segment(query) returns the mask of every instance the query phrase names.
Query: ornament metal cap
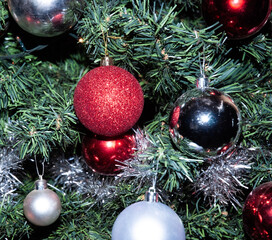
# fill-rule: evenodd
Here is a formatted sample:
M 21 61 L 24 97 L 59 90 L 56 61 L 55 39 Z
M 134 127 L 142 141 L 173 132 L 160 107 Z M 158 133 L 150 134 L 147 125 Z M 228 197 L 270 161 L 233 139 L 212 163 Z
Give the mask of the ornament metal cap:
M 152 186 L 146 193 L 145 196 L 145 201 L 150 202 L 158 202 L 158 192 L 157 194 L 155 190 Z
M 47 189 L 47 181 L 43 179 L 42 180 L 42 176 L 40 176 L 39 180 L 35 181 L 35 190 L 42 190 Z
M 196 81 L 196 87 L 199 89 L 203 90 L 209 87 L 209 82 L 210 84 L 209 78 L 203 76 L 203 77 L 198 78 Z
M 113 66 L 114 65 L 114 61 L 112 57 L 106 56 L 104 57 L 102 57 L 100 62 L 100 66 Z

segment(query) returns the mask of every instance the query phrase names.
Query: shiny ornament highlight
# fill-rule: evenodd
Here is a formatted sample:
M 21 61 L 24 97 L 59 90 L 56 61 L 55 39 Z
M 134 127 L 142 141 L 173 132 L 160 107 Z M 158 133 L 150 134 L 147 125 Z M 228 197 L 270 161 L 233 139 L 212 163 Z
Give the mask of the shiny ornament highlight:
M 9 10 L 15 21 L 22 29 L 34 35 L 42 37 L 51 37 L 59 35 L 63 33 L 73 27 L 76 23 L 81 14 L 81 10 L 84 4 L 84 0 L 8 0 L 8 6 Z
M 135 203 L 126 208 L 120 213 L 115 222 L 113 226 L 112 233 L 112 240 L 179 240 L 185 240 L 185 232 L 183 224 L 181 220 L 177 214 L 168 206 L 157 201 L 157 197 L 147 199 L 150 201 L 143 201 Z
M 232 149 L 240 136 L 240 114 L 239 110 L 231 98 L 231 97 L 213 88 L 196 88 L 185 93 L 178 98 L 174 105 L 175 105 L 170 116 L 170 135 L 173 141 L 180 150 L 185 151 L 202 153 L 206 156 L 214 156 L 224 154 Z
M 271 0 L 202 0 L 202 10 L 203 16 L 207 23 L 211 25 L 219 21 L 223 25 L 222 28 L 227 34 L 230 38 L 235 39 L 241 39 L 249 37 L 258 32 L 266 23 L 270 15 L 272 7 L 272 3 Z
M 81 80 L 77 84 L 74 95 L 74 109 L 81 123 L 87 128 L 95 134 L 110 137 L 117 136 L 125 133 L 133 127 L 140 117 L 143 110 L 144 102 L 144 96 L 140 85 L 135 77 L 127 71 L 117 66 L 102 66 L 94 69 L 85 74 Z
M 46 226 L 50 225 L 55 222 L 58 218 L 60 214 L 61 210 L 61 203 L 59 198 L 57 194 L 53 191 L 47 188 L 47 184 L 45 180 L 41 179 L 35 182 L 35 190 L 31 191 L 26 197 L 23 204 L 23 208 L 25 217 L 33 224 L 39 226 Z
M 123 161 L 127 160 L 133 157 L 133 154 L 136 148 L 136 140 L 134 134 L 131 132 L 117 137 L 111 138 L 107 138 L 95 135 L 91 137 L 87 136 L 84 137 L 82 143 L 82 152 L 85 160 L 88 166 L 95 172 L 105 175 L 115 175 L 121 172 L 120 167 Z
M 272 182 L 269 182 L 262 184 L 253 190 L 248 196 L 245 202 L 243 209 L 243 223 L 245 231 L 252 240 L 268 240 L 272 239 Z

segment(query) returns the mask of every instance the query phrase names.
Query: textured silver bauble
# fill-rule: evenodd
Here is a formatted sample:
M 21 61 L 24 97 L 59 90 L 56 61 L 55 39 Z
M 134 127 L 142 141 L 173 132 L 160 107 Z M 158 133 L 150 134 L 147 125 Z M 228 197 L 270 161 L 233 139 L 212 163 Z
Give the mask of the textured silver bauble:
M 58 218 L 60 214 L 61 210 L 61 203 L 59 198 L 57 194 L 53 191 L 47 188 L 45 180 L 37 180 L 36 183 L 36 189 L 30 192 L 26 197 L 24 201 L 23 207 L 24 213 L 26 217 L 29 221 L 35 225 L 40 226 L 47 226 L 55 222 Z
M 30 33 L 37 36 L 46 37 L 51 37 L 59 35 L 63 33 L 69 29 L 74 26 L 80 16 L 84 1 L 82 0 L 8 0 L 8 7 L 10 12 L 14 19 L 21 28 Z

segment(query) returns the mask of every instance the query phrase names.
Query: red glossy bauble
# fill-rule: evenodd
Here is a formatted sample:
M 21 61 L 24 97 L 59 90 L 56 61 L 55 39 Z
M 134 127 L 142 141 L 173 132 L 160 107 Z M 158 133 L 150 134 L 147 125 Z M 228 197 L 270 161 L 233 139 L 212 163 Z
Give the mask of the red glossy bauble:
M 242 39 L 251 36 L 256 33 L 264 26 L 268 19 L 270 15 L 272 6 L 271 0 L 202 0 L 202 10 L 203 16 L 207 23 L 211 25 L 219 21 L 223 25 L 222 27 L 229 37 L 233 39 Z
M 129 72 L 119 67 L 113 66 L 101 66 L 90 71 L 79 81 L 74 94 L 74 107 L 77 115 L 81 123 L 87 128 L 94 133 L 100 135 L 112 137 L 113 136 L 117 136 L 126 132 L 134 126 L 140 117 L 143 110 L 144 102 L 144 96 L 140 85 L 136 78 Z
M 272 182 L 268 182 L 259 186 L 252 191 L 247 198 L 244 205 L 243 212 L 243 222 L 245 231 L 251 239 L 256 240 L 261 240 L 263 239 L 268 240 L 272 240 Z
M 133 133 L 130 132 L 120 136 L 112 138 L 107 138 L 95 135 L 91 137 L 89 136 L 84 136 L 82 144 L 82 152 L 86 162 L 90 168 L 94 171 L 104 175 L 115 175 L 120 173 L 120 165 L 122 165 L 122 162 L 129 159 L 133 157 L 133 153 L 135 152 L 136 145 L 136 141 L 135 137 Z

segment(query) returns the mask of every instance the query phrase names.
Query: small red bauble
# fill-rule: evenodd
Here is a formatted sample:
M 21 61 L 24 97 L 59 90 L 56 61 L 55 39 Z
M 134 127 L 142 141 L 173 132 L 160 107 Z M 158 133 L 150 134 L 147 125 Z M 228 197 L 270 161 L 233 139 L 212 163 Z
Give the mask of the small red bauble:
M 218 21 L 223 25 L 222 27 L 229 37 L 233 39 L 241 39 L 246 38 L 256 33 L 264 26 L 268 19 L 270 15 L 272 6 L 271 0 L 202 0 L 202 10 L 203 16 L 207 23 L 211 25 Z
M 82 147 L 82 152 L 86 162 L 91 169 L 95 172 L 105 175 L 115 175 L 120 173 L 120 165 L 122 165 L 121 161 L 122 162 L 131 158 L 132 157 L 136 147 L 136 140 L 134 134 L 130 133 L 123 134 L 125 135 L 112 138 L 107 138 L 100 136 L 96 136 L 96 135 L 92 137 L 86 136 L 83 138 Z
M 77 115 L 81 123 L 95 134 L 113 137 L 125 133 L 134 126 L 140 117 L 143 110 L 144 102 L 144 96 L 140 85 L 136 78 L 129 72 L 119 67 L 113 66 L 101 66 L 90 71 L 79 81 L 74 94 L 74 107 Z
M 243 212 L 243 223 L 245 231 L 251 239 L 256 240 L 261 240 L 263 239 L 268 240 L 272 240 L 272 182 L 268 182 L 259 186 L 252 191 L 247 198 L 244 205 Z

